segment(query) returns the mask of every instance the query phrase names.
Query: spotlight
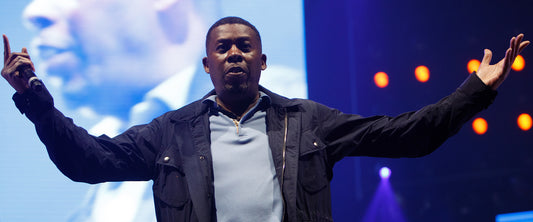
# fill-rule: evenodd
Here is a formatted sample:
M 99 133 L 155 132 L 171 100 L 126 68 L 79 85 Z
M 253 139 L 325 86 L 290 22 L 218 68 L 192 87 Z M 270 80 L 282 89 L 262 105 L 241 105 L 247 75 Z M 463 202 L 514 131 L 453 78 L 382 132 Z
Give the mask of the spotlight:
M 480 65 L 480 61 L 475 59 L 470 60 L 467 64 L 467 67 L 468 71 L 470 74 L 477 70 L 478 69 Z
M 380 177 L 383 179 L 387 179 L 389 178 L 391 174 L 391 170 L 387 167 L 382 167 L 379 172 Z
M 472 127 L 475 133 L 479 135 L 482 135 L 486 133 L 488 129 L 488 125 L 487 121 L 483 118 L 476 118 L 472 123 Z
M 524 58 L 520 55 L 518 55 L 512 65 L 512 69 L 516 71 L 521 71 L 523 70 L 525 66 L 525 62 Z
M 430 73 L 429 69 L 425 66 L 421 65 L 421 66 L 416 67 L 415 72 L 415 76 L 418 81 L 423 83 L 428 81 L 430 77 Z
M 517 120 L 517 123 L 520 129 L 524 131 L 526 131 L 532 128 L 533 123 L 532 118 L 529 114 L 525 113 L 521 113 L 523 114 L 520 114 Z
M 378 86 L 380 88 L 384 88 L 388 86 L 389 82 L 389 78 L 387 74 L 384 72 L 379 72 L 374 75 L 374 81 L 377 87 Z

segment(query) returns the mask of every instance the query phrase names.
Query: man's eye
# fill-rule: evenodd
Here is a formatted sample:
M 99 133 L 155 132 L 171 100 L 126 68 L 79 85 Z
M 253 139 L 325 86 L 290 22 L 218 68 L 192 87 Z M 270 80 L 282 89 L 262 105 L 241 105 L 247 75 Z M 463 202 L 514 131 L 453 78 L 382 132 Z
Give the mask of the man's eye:
M 242 50 L 241 51 L 245 52 L 249 52 L 251 49 L 251 45 L 249 44 L 242 44 L 238 47 Z
M 228 46 L 223 44 L 220 44 L 222 45 L 218 45 L 216 48 L 216 51 L 219 52 L 224 52 L 228 50 Z

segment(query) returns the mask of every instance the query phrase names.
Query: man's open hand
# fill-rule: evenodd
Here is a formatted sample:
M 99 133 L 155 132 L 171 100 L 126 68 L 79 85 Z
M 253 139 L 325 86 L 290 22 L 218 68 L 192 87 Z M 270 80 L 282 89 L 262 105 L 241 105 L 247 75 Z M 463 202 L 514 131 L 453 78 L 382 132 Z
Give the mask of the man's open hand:
M 484 56 L 482 61 L 477 72 L 478 77 L 488 86 L 495 90 L 500 86 L 507 77 L 510 71 L 512 65 L 515 59 L 530 42 L 526 41 L 522 42 L 524 35 L 520 34 L 517 36 L 512 38 L 510 42 L 510 46 L 507 50 L 503 59 L 494 65 L 490 65 L 492 57 L 492 52 L 488 49 L 484 49 Z

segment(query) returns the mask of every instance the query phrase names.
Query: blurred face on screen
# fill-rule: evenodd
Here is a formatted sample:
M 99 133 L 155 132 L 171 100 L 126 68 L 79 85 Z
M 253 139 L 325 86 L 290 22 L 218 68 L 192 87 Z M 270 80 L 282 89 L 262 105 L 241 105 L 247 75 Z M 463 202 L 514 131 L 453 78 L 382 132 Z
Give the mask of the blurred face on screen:
M 62 80 L 62 91 L 71 103 L 79 102 L 79 98 L 96 97 L 100 94 L 107 99 L 107 95 L 122 99 L 129 96 L 139 96 L 182 68 L 196 63 L 201 55 L 202 41 L 200 37 L 191 38 L 191 27 L 201 26 L 187 23 L 191 21 L 191 3 L 187 1 L 127 0 L 33 0 L 24 11 L 24 20 L 38 32 L 31 43 L 40 58 L 39 66 L 51 76 L 58 77 Z

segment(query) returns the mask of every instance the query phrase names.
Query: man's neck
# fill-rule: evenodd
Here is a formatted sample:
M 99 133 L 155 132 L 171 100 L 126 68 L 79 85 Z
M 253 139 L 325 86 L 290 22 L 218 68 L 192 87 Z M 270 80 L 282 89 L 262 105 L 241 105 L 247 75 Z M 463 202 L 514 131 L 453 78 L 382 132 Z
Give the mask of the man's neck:
M 250 98 L 246 98 L 238 100 L 231 100 L 220 98 L 218 95 L 216 99 L 217 104 L 225 110 L 233 114 L 237 117 L 237 120 L 240 120 L 243 115 L 247 112 L 253 107 L 255 106 L 259 99 L 259 92 L 258 92 L 255 97 Z

